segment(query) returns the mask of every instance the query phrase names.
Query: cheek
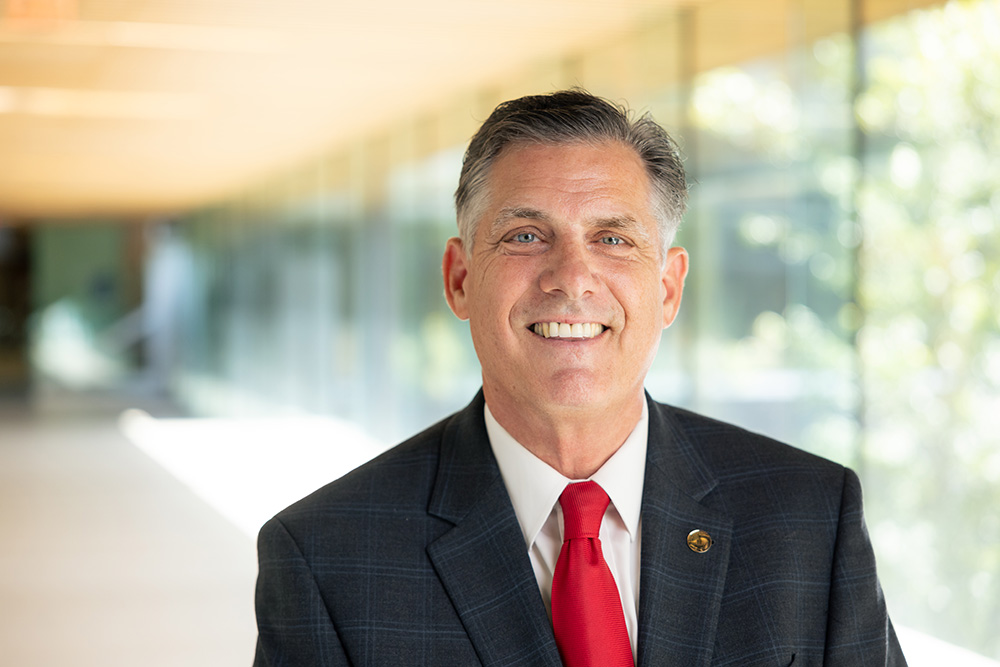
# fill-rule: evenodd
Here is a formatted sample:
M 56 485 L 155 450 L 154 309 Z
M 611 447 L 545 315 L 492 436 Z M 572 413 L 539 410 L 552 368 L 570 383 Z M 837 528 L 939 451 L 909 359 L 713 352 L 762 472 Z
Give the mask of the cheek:
M 491 345 L 496 337 L 503 334 L 511 315 L 514 300 L 511 296 L 513 290 L 503 288 L 507 285 L 500 280 L 481 282 L 476 286 L 471 294 L 470 317 L 470 324 L 474 333 L 478 333 L 484 336 L 484 342 Z
M 664 327 L 663 316 L 663 301 L 665 294 L 663 285 L 658 281 L 654 284 L 647 281 L 622 287 L 618 294 L 623 297 L 619 302 L 624 310 L 627 321 L 631 321 L 632 328 L 638 333 L 647 336 L 659 335 Z
M 520 267 L 507 267 L 502 270 L 498 267 L 490 271 L 479 280 L 475 286 L 479 308 L 482 314 L 493 319 L 507 319 L 520 301 L 521 297 L 527 293 L 531 284 L 530 272 Z

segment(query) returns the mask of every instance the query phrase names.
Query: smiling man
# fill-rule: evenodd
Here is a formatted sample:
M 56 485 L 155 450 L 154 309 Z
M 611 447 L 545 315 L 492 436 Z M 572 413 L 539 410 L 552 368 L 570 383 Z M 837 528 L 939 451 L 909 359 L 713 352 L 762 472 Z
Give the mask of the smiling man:
M 460 236 L 447 242 L 443 262 L 446 301 L 457 316 L 467 320 L 482 368 L 483 389 L 468 407 L 287 509 L 261 529 L 257 604 L 259 636 L 255 665 L 563 665 L 567 667 L 817 665 L 850 667 L 905 664 L 886 612 L 862 515 L 860 486 L 854 472 L 783 444 L 652 400 L 642 387 L 662 334 L 678 314 L 688 263 L 687 251 L 670 245 L 687 203 L 684 171 L 674 142 L 658 125 L 578 89 L 502 103 L 472 138 L 455 198 Z
M 642 383 L 656 352 L 662 329 L 672 322 L 679 308 L 688 258 L 683 248 L 664 249 L 652 206 L 652 192 L 645 169 L 635 150 L 613 140 L 597 140 L 557 145 L 529 144 L 505 151 L 492 166 L 489 190 L 477 196 L 487 199 L 470 241 L 449 240 L 443 264 L 448 302 L 457 316 L 468 320 L 483 372 L 483 390 L 489 410 L 517 441 L 543 461 L 570 478 L 585 479 L 594 473 L 620 446 L 638 422 L 645 402 Z

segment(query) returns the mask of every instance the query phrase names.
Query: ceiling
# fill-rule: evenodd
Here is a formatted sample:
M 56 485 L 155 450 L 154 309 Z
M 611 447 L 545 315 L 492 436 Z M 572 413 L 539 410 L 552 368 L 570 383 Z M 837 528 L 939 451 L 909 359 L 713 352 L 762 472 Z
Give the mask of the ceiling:
M 435 107 L 435 101 L 516 71 L 528 64 L 608 38 L 666 10 L 705 0 L 506 0 L 502 3 L 471 0 L 368 0 L 364 3 L 341 0 L 0 0 L 0 220 L 29 220 L 42 217 L 101 215 L 140 216 L 192 207 L 216 199 L 300 158 L 334 147 L 404 116 Z

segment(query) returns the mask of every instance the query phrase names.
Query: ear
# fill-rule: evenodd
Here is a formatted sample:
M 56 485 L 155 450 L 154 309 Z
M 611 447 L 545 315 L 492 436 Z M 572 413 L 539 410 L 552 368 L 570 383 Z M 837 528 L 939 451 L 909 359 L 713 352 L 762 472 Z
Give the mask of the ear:
M 448 304 L 454 314 L 461 320 L 469 319 L 465 281 L 468 275 L 468 260 L 462 242 L 459 238 L 453 237 L 448 240 L 442 262 L 442 269 L 444 284 L 444 293 Z
M 680 307 L 685 280 L 688 270 L 688 254 L 684 248 L 678 247 L 672 247 L 668 251 L 666 260 L 661 275 L 661 279 L 664 290 L 663 313 L 663 328 L 669 327 L 676 317 Z

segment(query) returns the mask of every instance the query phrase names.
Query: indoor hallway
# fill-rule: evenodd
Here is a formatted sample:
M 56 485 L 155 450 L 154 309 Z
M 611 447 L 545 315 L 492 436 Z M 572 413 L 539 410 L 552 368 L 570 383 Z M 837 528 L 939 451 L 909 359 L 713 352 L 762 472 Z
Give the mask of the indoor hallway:
M 252 662 L 255 633 L 252 603 L 256 567 L 253 541 L 122 435 L 117 419 L 125 405 L 115 400 L 66 397 L 39 410 L 14 402 L 0 403 L 0 650 L 4 664 L 31 667 L 75 666 L 128 667 L 185 666 L 244 667 Z M 169 414 L 169 408 L 141 406 L 152 414 Z

